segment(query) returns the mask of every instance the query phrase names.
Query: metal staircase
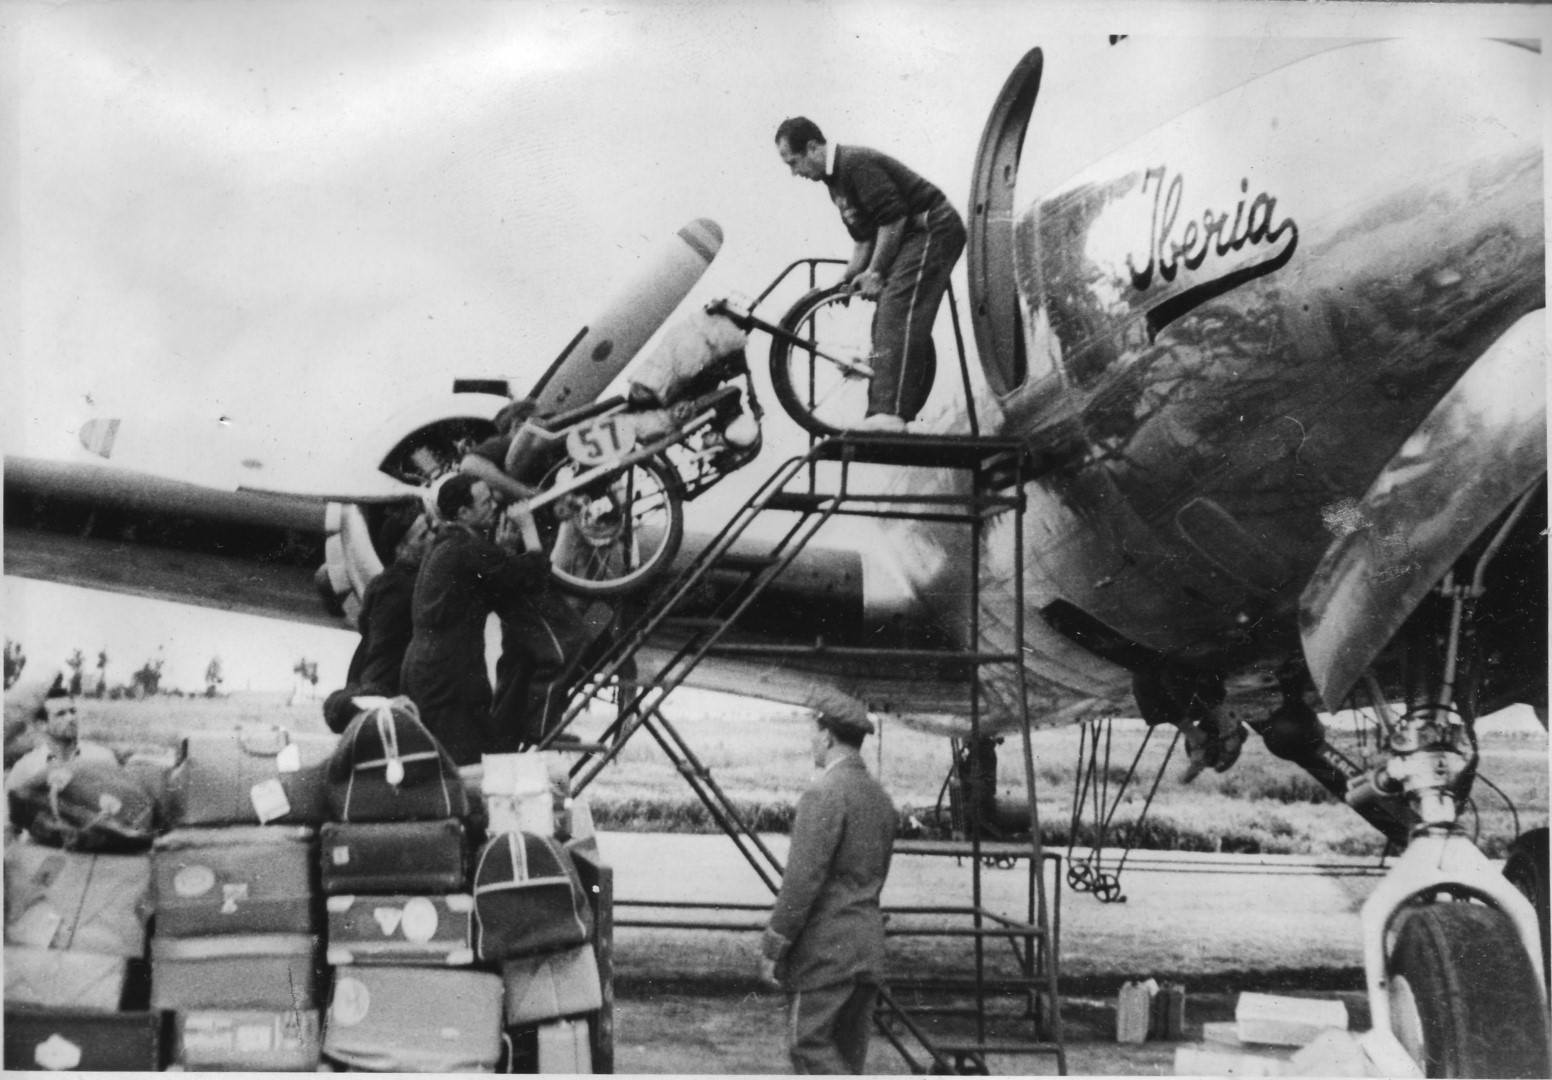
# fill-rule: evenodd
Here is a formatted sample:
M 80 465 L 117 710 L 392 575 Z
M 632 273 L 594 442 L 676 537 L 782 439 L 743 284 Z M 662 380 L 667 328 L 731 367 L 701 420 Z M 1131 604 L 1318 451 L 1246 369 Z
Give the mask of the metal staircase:
M 1027 793 L 1033 819 L 1029 842 L 1007 846 L 995 857 L 1030 860 L 1030 896 L 1026 917 L 1015 920 L 987 911 L 982 904 L 983 831 L 972 821 L 967 837 L 941 850 L 898 842 L 897 856 L 952 855 L 970 863 L 972 900 L 968 907 L 886 910 L 892 936 L 963 937 L 974 942 L 974 971 L 959 979 L 895 979 L 882 995 L 877 1020 L 881 1031 L 915 1070 L 986 1072 L 988 1056 L 1050 1053 L 1065 1073 L 1058 988 L 1058 951 L 1045 868 L 1050 859 L 1040 844 L 1023 667 L 1023 491 L 1033 466 L 1026 446 L 1015 440 L 979 437 L 848 433 L 819 441 L 778 467 L 699 554 L 585 674 L 567 711 L 539 748 L 547 748 L 603 695 L 615 694 L 613 718 L 596 742 L 585 743 L 571 772 L 573 796 L 585 790 L 637 732 L 647 730 L 774 895 L 784 868 L 663 712 L 663 704 L 705 658 L 718 656 L 795 662 L 820 657 L 864 663 L 935 663 L 958 668 L 968 685 L 971 738 L 980 737 L 982 707 L 979 671 L 987 665 L 1007 665 L 1017 673 Z M 1010 650 L 982 651 L 979 601 L 970 603 L 970 650 L 835 646 L 820 639 L 776 643 L 727 641 L 760 596 L 829 521 L 845 515 L 948 522 L 966 528 L 973 567 L 970 582 L 980 596 L 983 529 L 994 515 L 1015 514 L 1012 536 L 1016 621 Z M 889 466 L 960 470 L 969 482 L 952 494 L 897 494 L 878 480 L 890 471 L 855 466 Z M 733 548 L 757 519 L 790 515 L 791 522 L 764 551 Z M 680 641 L 666 661 L 638 679 L 635 658 L 649 641 L 660 647 L 664 637 Z M 1005 942 L 1018 962 L 1011 978 L 990 973 L 986 947 Z M 711 575 L 738 580 L 708 614 L 705 601 Z

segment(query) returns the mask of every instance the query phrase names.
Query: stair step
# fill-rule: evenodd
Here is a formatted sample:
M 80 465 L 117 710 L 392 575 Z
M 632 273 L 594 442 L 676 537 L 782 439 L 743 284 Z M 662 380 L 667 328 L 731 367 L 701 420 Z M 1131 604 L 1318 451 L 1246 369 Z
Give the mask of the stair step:
M 771 494 L 765 505 L 765 509 L 793 511 L 808 513 L 817 512 L 835 499 L 833 495 L 825 494 L 812 494 L 804 492 L 782 492 Z

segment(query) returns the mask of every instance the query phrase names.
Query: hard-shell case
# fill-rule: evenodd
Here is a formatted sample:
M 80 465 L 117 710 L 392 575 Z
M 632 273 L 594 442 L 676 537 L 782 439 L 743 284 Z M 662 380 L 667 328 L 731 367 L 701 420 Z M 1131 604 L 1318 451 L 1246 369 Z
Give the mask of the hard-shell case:
M 145 953 L 146 925 L 150 910 L 151 857 L 144 855 L 110 855 L 71 852 L 29 843 L 7 843 L 4 855 L 5 942 L 39 948 L 66 949 L 126 957 L 140 957 Z
M 210 1071 L 315 1072 L 321 1056 L 321 1019 L 318 1010 L 291 1009 L 278 1011 L 226 1009 L 220 1010 L 192 1010 L 174 1015 L 174 1059 L 187 1070 Z
M 27 1070 L 148 1072 L 158 1070 L 164 1065 L 166 1014 L 155 1012 L 102 1012 L 71 1008 L 32 1009 L 6 1007 L 4 1014 L 4 1069 L 10 1072 Z
M 328 818 L 327 767 L 339 739 L 334 734 L 295 734 L 281 726 L 239 725 L 232 729 L 189 734 L 183 741 L 178 760 L 169 775 L 167 799 L 170 822 L 179 826 L 286 824 L 319 824 Z
M 335 972 L 333 995 L 325 1023 L 324 1056 L 353 1069 L 378 1072 L 493 1072 L 502 1050 L 502 986 L 500 976 L 469 969 L 439 969 L 419 967 L 351 967 Z
M 473 896 L 466 893 L 438 896 L 380 895 L 368 896 L 339 895 L 327 898 L 327 961 L 330 965 L 375 964 L 443 966 L 466 966 L 473 963 Z
M 167 939 L 156 933 L 151 939 L 152 969 L 151 1003 L 153 1008 L 185 1011 L 201 1009 L 303 1010 L 317 1008 L 318 939 L 312 935 L 292 934 L 231 935 Z
M 541 1025 L 538 1029 L 537 1072 L 541 1074 L 590 1074 L 593 1070 L 591 1052 L 589 1023 L 585 1020 L 561 1020 Z
M 529 1025 L 595 1011 L 602 1006 L 602 992 L 598 965 L 591 946 L 585 945 L 555 953 L 539 956 L 510 959 L 502 963 L 502 974 L 505 991 L 505 1023 L 509 1026 Z
M 315 884 L 316 860 L 313 829 L 302 826 L 236 826 L 224 828 L 179 829 L 158 838 L 153 847 L 152 859 L 155 890 L 157 934 L 178 937 L 224 934 L 314 933 L 319 928 L 319 894 Z
M 321 890 L 327 895 L 364 894 L 394 895 L 398 894 L 443 895 L 467 891 L 467 834 L 463 822 L 453 817 L 434 821 L 369 823 L 328 823 L 320 831 Z

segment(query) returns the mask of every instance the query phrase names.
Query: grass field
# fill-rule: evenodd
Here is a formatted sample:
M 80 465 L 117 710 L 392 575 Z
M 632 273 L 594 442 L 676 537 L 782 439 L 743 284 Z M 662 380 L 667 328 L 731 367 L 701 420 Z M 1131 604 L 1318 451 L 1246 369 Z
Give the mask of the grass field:
M 1164 773 L 1138 841 L 1141 847 L 1302 854 L 1378 854 L 1384 845 L 1379 834 L 1296 767 L 1273 758 L 1253 736 L 1237 764 L 1226 774 L 1207 773 L 1183 784 L 1184 756 L 1178 748 Z M 762 831 L 785 831 L 798 796 L 812 777 L 807 720 L 784 709 L 762 714 L 741 701 L 725 715 L 700 698 L 694 708 L 667 708 L 669 719 L 722 789 Z M 83 734 L 123 748 L 169 748 L 185 732 L 248 723 L 285 725 L 296 731 L 324 731 L 317 702 L 288 705 L 283 694 L 239 694 L 216 699 L 166 697 L 81 703 Z M 600 827 L 616 829 L 715 831 L 710 817 L 647 731 L 639 732 L 586 793 Z M 1502 797 L 1480 780 L 1465 820 L 1489 855 L 1500 856 L 1519 829 L 1546 824 L 1548 817 L 1548 744 L 1544 731 L 1530 734 L 1482 734 L 1480 777 L 1502 789 Z M 950 767 L 949 741 L 886 720 L 880 736 L 865 743 L 865 757 L 902 810 L 932 826 Z M 1119 800 L 1110 831 L 1136 821 L 1162 763 L 1171 733 L 1161 730 L 1150 739 L 1123 794 L 1120 786 L 1146 734 L 1140 724 L 1118 721 L 1110 737 L 1108 768 L 1082 771 L 1092 777 L 1077 832 L 1080 844 L 1093 841 L 1097 792 L 1106 807 Z M 1032 739 L 1042 833 L 1048 843 L 1066 845 L 1070 836 L 1082 730 L 1072 727 L 1036 732 Z M 1024 792 L 1020 740 L 1010 738 L 999 750 L 1000 792 L 1022 803 Z M 1374 747 L 1333 723 L 1331 742 L 1357 759 Z M 7 730 L 25 718 L 21 705 L 7 700 Z

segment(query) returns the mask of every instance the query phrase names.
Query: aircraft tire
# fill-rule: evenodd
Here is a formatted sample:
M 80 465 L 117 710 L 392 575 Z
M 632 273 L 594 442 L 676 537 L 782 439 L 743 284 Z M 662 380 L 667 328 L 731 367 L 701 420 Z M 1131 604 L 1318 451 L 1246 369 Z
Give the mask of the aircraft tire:
M 1506 878 L 1530 900 L 1537 911 L 1544 971 L 1548 985 L 1552 986 L 1552 934 L 1552 901 L 1549 897 L 1549 831 L 1546 826 L 1524 832 L 1510 847 L 1503 872 Z
M 1390 960 L 1390 1003 L 1393 1031 L 1429 1077 L 1545 1077 L 1550 1075 L 1547 1020 L 1531 963 L 1508 916 L 1492 907 L 1464 902 L 1444 902 L 1420 907 L 1404 915 Z
M 644 551 L 632 542 L 633 565 L 625 571 L 584 557 L 582 562 L 566 559 L 568 545 L 559 538 L 565 526 L 558 523 L 540 527 L 551 553 L 551 569 L 559 587 L 572 594 L 597 599 L 617 598 L 640 589 L 670 565 L 682 544 L 684 527 L 683 488 L 678 472 L 665 460 L 655 456 L 635 464 L 627 475 L 633 495 L 627 520 L 634 523 L 641 512 L 654 514 L 653 528 L 644 533 L 650 549 Z M 569 467 L 564 461 L 548 474 L 540 489 L 549 488 L 560 471 Z M 607 544 L 592 545 L 594 555 L 606 551 Z M 585 550 L 585 544 L 569 545 L 572 551 Z

